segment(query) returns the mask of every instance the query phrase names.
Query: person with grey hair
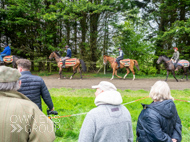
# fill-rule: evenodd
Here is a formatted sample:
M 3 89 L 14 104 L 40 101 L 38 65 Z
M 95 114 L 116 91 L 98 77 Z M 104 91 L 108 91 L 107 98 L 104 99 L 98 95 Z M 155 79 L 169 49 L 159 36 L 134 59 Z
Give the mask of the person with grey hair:
M 122 101 L 122 98 L 120 93 L 118 92 L 116 86 L 111 83 L 106 81 L 102 81 L 97 85 L 91 87 L 96 89 L 95 96 L 96 96 L 95 100 L 95 104 L 97 107 L 91 110 L 86 116 L 81 128 L 78 142 L 133 142 L 133 134 L 131 116 L 129 112 L 125 106 L 121 105 Z
M 136 131 L 137 139 L 138 142 L 181 142 L 182 138 L 181 134 L 182 128 L 181 121 L 178 115 L 176 107 L 173 101 L 174 99 L 171 95 L 170 89 L 167 83 L 163 81 L 157 81 L 152 87 L 149 96 L 151 97 L 153 101 L 150 105 L 142 104 L 143 108 L 143 109 L 140 114 L 138 119 Z
M 45 141 L 50 142 L 54 141 L 55 137 L 53 122 L 41 112 L 37 105 L 32 102 L 32 101 L 22 94 L 16 91 L 19 89 L 21 82 L 19 79 L 21 75 L 19 71 L 16 69 L 4 66 L 0 66 L 0 106 L 1 104 L 0 110 L 1 114 L 0 121 L 0 136 L 1 142 L 30 142 Z

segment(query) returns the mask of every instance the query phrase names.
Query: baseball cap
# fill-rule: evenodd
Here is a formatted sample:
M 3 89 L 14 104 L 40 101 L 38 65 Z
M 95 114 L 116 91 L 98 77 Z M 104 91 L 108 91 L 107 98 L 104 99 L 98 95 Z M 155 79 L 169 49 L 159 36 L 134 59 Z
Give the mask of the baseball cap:
M 0 82 L 4 83 L 9 82 L 13 82 L 18 81 L 21 75 L 21 73 L 16 69 L 9 67 L 4 66 L 0 66 Z
M 117 89 L 114 84 L 111 83 L 107 81 L 102 81 L 97 85 L 91 87 L 95 89 L 96 88 L 98 88 L 104 91 L 116 91 Z

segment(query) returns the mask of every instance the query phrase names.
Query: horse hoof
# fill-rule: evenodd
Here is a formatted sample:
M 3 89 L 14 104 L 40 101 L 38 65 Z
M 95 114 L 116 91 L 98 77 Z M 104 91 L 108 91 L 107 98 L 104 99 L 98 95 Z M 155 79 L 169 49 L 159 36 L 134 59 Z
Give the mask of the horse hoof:
M 122 79 L 125 80 L 125 78 Z
M 112 78 L 109 80 L 114 80 Z
M 57 79 L 60 80 L 60 78 Z
M 72 79 L 72 76 L 69 78 Z

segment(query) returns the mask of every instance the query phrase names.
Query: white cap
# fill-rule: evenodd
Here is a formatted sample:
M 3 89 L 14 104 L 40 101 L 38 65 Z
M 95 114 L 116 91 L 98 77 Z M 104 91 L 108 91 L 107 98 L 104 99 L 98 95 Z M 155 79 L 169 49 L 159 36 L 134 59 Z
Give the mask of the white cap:
M 104 91 L 116 91 L 117 89 L 114 84 L 111 83 L 107 81 L 102 81 L 97 85 L 91 87 L 94 88 L 98 88 Z

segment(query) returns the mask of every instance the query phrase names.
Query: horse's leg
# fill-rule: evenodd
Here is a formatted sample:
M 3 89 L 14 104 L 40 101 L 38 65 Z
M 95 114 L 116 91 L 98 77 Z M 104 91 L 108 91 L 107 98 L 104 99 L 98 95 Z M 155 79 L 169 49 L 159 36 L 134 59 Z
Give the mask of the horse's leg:
M 81 80 L 82 78 L 82 70 L 81 72 L 80 67 L 78 67 L 78 71 L 80 72 Z
M 182 81 L 185 75 L 186 75 L 187 78 L 186 72 L 186 68 L 183 68 L 183 72 L 184 71 L 182 78 L 181 79 Z
M 135 73 L 133 67 L 134 66 L 130 67 L 132 66 L 129 67 L 131 71 L 133 74 L 133 79 L 131 80 L 135 80 Z
M 186 81 L 188 81 L 188 75 L 187 70 L 188 72 L 188 67 L 185 68 L 184 66 L 183 71 L 184 69 L 184 73 L 186 76 Z
M 113 68 L 112 78 L 109 80 L 113 80 L 115 71 L 115 68 Z
M 176 79 L 175 75 L 175 72 L 176 71 L 172 70 L 173 77 L 175 78 L 178 83 L 177 77 Z
M 60 79 L 62 78 L 62 67 L 59 67 L 59 74 L 60 78 L 57 79 Z M 64 77 L 64 76 L 63 75 L 63 77 Z
M 122 77 L 117 75 L 117 70 L 115 70 L 115 74 L 118 78 L 122 78 Z
M 123 79 L 127 78 L 126 77 L 129 73 L 130 72 L 128 67 L 126 67 L 126 70 L 127 72 Z
M 73 69 L 73 73 L 71 77 L 70 78 L 71 80 L 77 71 L 77 67 L 79 66 L 75 67 L 74 65 Z

